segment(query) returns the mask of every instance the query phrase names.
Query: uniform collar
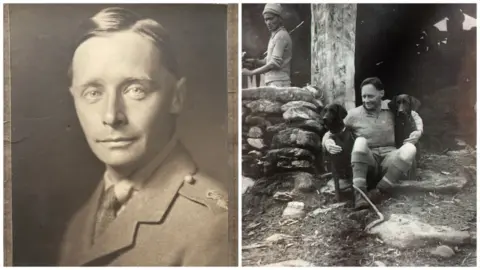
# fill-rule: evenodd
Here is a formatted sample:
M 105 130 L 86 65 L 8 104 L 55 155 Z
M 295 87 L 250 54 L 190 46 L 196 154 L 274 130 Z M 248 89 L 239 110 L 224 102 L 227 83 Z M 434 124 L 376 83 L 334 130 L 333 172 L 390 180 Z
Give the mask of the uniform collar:
M 197 170 L 196 165 L 187 151 L 181 143 L 176 142 L 170 152 L 166 151 L 164 158 L 158 158 L 158 160 L 162 160 L 162 164 L 151 172 L 151 181 L 146 182 L 142 189 L 129 201 L 128 206 L 108 227 L 96 240 L 93 245 L 84 245 L 84 248 L 80 251 L 75 264 L 85 265 L 99 258 L 133 245 L 135 241 L 135 237 L 139 223 L 160 224 L 176 197 L 184 181 L 185 176 L 194 174 Z M 93 217 L 98 207 L 98 202 L 101 192 L 97 191 L 94 196 L 90 199 L 85 211 L 88 218 Z M 91 240 L 93 219 L 91 218 L 86 223 L 84 235 Z
M 137 191 L 139 191 L 152 174 L 160 165 L 170 153 L 171 153 L 178 141 L 178 137 L 175 131 L 170 140 L 164 148 L 164 149 L 157 154 L 146 166 L 142 167 L 137 170 L 127 179 L 118 180 L 114 179 L 112 175 L 107 170 L 104 175 L 105 190 L 113 185 L 117 185 L 123 189 L 127 189 L 132 188 Z

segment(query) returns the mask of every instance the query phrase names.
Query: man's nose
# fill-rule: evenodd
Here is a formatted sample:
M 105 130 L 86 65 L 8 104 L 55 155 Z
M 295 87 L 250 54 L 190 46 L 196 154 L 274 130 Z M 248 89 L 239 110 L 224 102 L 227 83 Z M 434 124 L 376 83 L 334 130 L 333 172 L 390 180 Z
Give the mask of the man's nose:
M 116 94 L 113 94 L 108 97 L 106 104 L 105 109 L 102 120 L 104 125 L 106 125 L 114 127 L 121 125 L 126 124 L 127 120 L 127 118 L 124 112 L 123 103 L 120 97 Z

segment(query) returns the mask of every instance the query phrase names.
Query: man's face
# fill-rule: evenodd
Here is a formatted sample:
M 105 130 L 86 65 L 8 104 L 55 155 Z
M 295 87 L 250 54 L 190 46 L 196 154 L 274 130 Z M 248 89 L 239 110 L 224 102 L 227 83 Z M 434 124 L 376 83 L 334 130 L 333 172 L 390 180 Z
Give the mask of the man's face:
M 78 117 L 89 145 L 94 153 L 101 161 L 110 166 L 119 168 L 135 166 L 149 160 L 164 147 L 175 125 L 175 114 L 181 110 L 184 93 L 183 88 L 174 78 L 160 63 L 161 54 L 151 41 L 133 32 L 125 31 L 99 37 L 93 37 L 87 40 L 78 47 L 73 58 L 72 67 L 72 85 L 70 90 L 73 97 Z
M 269 31 L 272 32 L 278 29 L 280 25 L 281 22 L 280 17 L 274 14 L 270 13 L 266 13 L 263 15 L 265 23 Z
M 374 110 L 380 107 L 381 105 L 381 99 L 383 98 L 384 92 L 383 90 L 378 90 L 371 84 L 367 84 L 362 87 L 361 91 L 362 95 L 362 100 L 364 108 L 368 110 Z

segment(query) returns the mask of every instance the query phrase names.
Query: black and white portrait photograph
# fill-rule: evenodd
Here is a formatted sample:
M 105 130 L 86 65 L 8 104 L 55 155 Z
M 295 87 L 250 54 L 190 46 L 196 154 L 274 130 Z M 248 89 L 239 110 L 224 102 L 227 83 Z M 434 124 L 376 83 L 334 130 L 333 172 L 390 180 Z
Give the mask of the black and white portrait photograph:
M 333 4 L 321 3 L 283 4 L 269 2 L 261 4 L 241 4 L 241 156 L 242 266 L 357 266 L 374 267 L 397 266 L 476 266 L 477 199 L 476 90 L 477 7 L 475 3 L 409 4 Z
M 9 170 L 11 190 L 7 190 L 11 199 L 5 206 L 11 208 L 11 216 L 4 221 L 11 227 L 11 247 L 5 245 L 6 254 L 11 254 L 13 266 L 236 266 L 236 239 L 231 230 L 237 224 L 229 224 L 230 213 L 237 213 L 228 200 L 236 184 L 228 148 L 228 86 L 227 5 L 223 4 L 101 4 L 9 4 L 4 6 L 5 80 L 10 99 L 9 114 L 5 118 L 5 128 L 12 133 L 3 141 L 10 146 L 10 165 L 5 165 L 5 171 Z

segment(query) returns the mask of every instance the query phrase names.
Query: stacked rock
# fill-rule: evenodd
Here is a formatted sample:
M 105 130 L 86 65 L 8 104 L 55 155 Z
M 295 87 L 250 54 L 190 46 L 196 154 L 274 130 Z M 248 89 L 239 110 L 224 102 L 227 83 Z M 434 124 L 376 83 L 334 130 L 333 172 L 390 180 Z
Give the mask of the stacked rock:
M 305 191 L 312 188 L 315 177 L 322 169 L 322 158 L 321 139 L 325 132 L 320 120 L 320 112 L 323 106 L 321 101 L 317 99 L 315 93 L 305 88 L 290 87 L 286 88 L 260 87 L 251 89 L 243 89 L 242 94 L 242 161 L 243 175 L 255 179 L 266 177 L 272 179 L 285 179 L 293 181 L 298 189 Z M 283 177 L 278 177 L 280 173 Z

